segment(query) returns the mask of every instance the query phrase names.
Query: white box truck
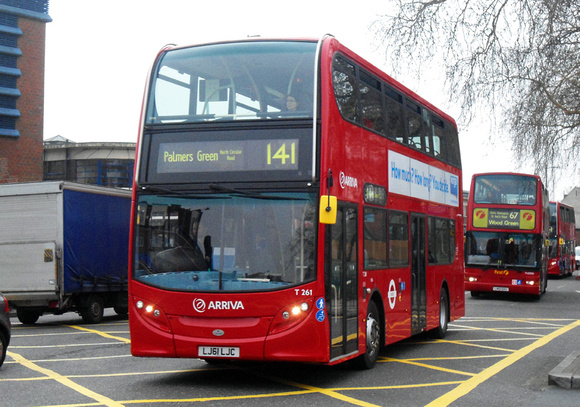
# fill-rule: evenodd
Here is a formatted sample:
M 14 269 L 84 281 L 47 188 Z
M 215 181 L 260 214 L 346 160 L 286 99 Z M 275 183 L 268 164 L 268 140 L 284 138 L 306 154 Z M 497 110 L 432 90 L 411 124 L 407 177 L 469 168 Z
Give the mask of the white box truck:
M 57 181 L 0 185 L 0 288 L 22 323 L 33 325 L 43 313 L 61 314 L 70 311 L 78 312 L 86 323 L 97 323 L 102 320 L 104 308 L 113 307 L 117 313 L 122 315 L 127 314 L 128 256 L 131 192 L 126 190 Z

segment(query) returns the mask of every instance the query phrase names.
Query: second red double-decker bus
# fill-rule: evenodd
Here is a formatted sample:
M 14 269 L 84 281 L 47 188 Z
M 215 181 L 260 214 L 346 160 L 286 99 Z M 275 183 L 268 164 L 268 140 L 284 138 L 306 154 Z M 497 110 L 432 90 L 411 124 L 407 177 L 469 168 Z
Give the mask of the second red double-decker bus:
M 455 121 L 371 65 L 329 35 L 320 40 L 277 40 L 251 39 L 163 49 L 154 64 L 145 99 L 135 182 L 130 275 L 130 315 L 131 351 L 136 356 L 307 362 L 333 364 L 356 358 L 364 367 L 371 367 L 378 358 L 379 347 L 427 330 L 444 337 L 449 322 L 464 315 L 461 166 Z
M 507 292 L 533 295 L 538 297 L 545 292 L 547 285 L 549 206 L 548 193 L 539 177 L 534 175 L 511 173 L 487 173 L 473 175 L 467 208 L 467 223 L 465 247 L 465 289 L 471 291 L 472 296 L 476 296 L 483 292 Z
M 561 202 L 550 202 L 550 219 L 549 236 L 550 242 L 548 272 L 549 275 L 559 277 L 571 275 L 575 268 L 575 236 L 576 232 L 574 208 Z

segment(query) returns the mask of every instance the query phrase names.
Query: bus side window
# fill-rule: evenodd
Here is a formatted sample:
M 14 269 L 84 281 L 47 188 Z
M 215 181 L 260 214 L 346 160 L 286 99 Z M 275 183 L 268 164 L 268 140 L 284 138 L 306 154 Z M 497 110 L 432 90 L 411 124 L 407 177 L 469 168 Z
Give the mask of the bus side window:
M 381 82 L 360 69 L 359 73 L 360 79 L 360 98 L 362 121 L 363 126 L 376 132 L 384 135 L 384 110 L 382 104 Z
M 444 124 L 443 120 L 435 116 L 432 116 L 431 125 L 432 136 L 433 142 L 433 155 L 436 157 L 445 161 L 448 160 L 445 153 L 446 151 L 442 149 L 446 144 L 447 140 L 444 139 Z
M 444 122 L 445 126 L 444 131 L 445 136 L 444 140 L 447 147 L 447 161 L 452 165 L 458 168 L 461 168 L 461 162 L 459 146 L 459 142 L 456 128 L 448 122 Z
M 407 123 L 408 141 L 407 139 L 409 145 L 418 149 L 422 149 L 422 135 L 423 129 L 421 113 L 421 108 L 419 105 L 408 99 L 406 99 L 405 105 L 407 108 Z
M 402 96 L 389 87 L 385 87 L 385 93 L 386 127 L 386 136 L 391 139 L 395 140 L 400 143 L 406 144 L 405 128 L 404 121 L 404 114 L 402 100 L 403 102 Z
M 455 222 L 448 219 L 433 217 L 428 217 L 428 260 L 429 264 L 450 264 L 454 261 L 455 247 Z
M 396 267 L 404 267 L 409 265 L 409 217 L 407 213 L 395 211 L 389 211 L 388 218 L 388 240 L 389 266 L 393 268 Z
M 358 115 L 357 111 L 358 107 L 358 82 L 356 78 L 355 67 L 341 58 L 335 58 L 333 62 L 333 88 L 337 105 L 343 118 L 350 121 L 357 122 L 358 120 Z
M 364 252 L 364 270 L 387 268 L 387 211 L 383 209 L 368 207 L 364 207 L 364 220 L 363 224 L 364 234 L 363 246 Z
M 422 134 L 423 132 L 423 144 L 422 146 L 424 151 L 429 154 L 433 155 L 433 150 L 432 145 L 433 147 L 432 136 L 432 128 L 431 116 L 427 109 L 421 108 L 421 115 L 423 120 L 422 125 L 423 129 Z

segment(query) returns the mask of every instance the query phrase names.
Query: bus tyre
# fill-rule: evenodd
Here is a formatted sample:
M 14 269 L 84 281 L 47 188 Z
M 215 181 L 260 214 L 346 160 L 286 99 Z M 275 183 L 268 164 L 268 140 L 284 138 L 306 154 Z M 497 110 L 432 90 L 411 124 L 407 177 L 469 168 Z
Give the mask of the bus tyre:
M 443 339 L 446 335 L 448 329 L 449 319 L 449 302 L 446 290 L 442 289 L 440 294 L 439 307 L 439 326 L 431 331 L 430 334 L 431 337 L 437 339 Z
M 36 311 L 23 308 L 18 308 L 17 311 L 17 317 L 19 321 L 23 324 L 27 325 L 31 325 L 37 322 L 38 318 L 39 320 L 40 313 Z
M 371 301 L 370 300 L 367 312 L 366 325 L 366 331 L 365 352 L 356 359 L 358 367 L 365 369 L 372 369 L 378 359 L 381 341 L 381 332 L 382 332 L 378 309 L 375 302 Z
M 103 318 L 104 312 L 104 303 L 101 297 L 97 295 L 91 295 L 88 300 L 86 304 L 83 308 L 81 312 L 81 316 L 84 322 L 90 324 L 95 324 L 101 322 Z

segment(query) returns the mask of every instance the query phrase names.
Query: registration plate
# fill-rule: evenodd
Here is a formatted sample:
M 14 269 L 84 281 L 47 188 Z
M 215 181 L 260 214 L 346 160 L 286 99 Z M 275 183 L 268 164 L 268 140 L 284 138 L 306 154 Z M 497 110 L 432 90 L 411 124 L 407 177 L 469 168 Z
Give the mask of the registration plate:
M 229 358 L 240 358 L 240 347 L 221 347 L 203 346 L 199 346 L 199 357 L 202 358 L 220 357 Z
M 493 291 L 508 292 L 509 292 L 509 287 L 493 287 Z

